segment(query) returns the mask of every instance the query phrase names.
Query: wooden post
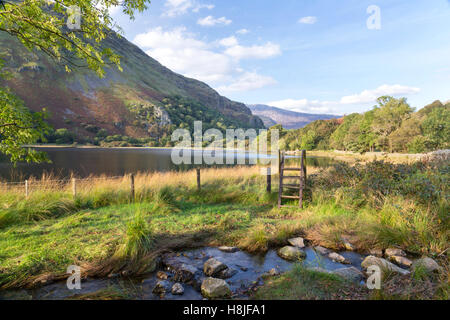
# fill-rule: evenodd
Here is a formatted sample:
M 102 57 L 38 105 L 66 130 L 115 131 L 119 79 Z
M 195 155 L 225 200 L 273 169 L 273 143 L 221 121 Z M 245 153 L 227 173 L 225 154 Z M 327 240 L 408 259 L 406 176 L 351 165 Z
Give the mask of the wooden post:
M 304 178 L 303 176 L 305 186 L 306 188 L 307 173 L 306 156 L 306 150 L 303 150 L 302 153 L 303 170 Z
M 197 177 L 197 188 L 199 192 L 201 189 L 201 179 L 200 172 L 200 168 L 198 168 L 196 169 Z
M 304 150 L 302 150 L 301 155 L 301 164 L 300 169 L 301 167 L 301 171 L 300 176 L 301 174 L 300 181 L 299 200 L 299 206 L 301 210 L 303 207 L 303 192 L 304 186 L 305 166 L 304 159 L 303 154 L 304 156 Z
M 135 195 L 135 178 L 134 174 L 131 174 L 130 179 L 130 190 L 131 200 L 134 201 Z
M 76 178 L 72 178 L 72 193 L 74 198 L 76 198 L 77 191 L 76 186 Z
M 28 180 L 25 180 L 25 194 L 27 200 L 28 198 L 29 194 L 29 190 L 28 186 L 29 188 L 28 184 Z
M 267 193 L 271 194 L 271 176 L 272 178 L 271 171 L 271 167 L 268 167 L 267 170 Z

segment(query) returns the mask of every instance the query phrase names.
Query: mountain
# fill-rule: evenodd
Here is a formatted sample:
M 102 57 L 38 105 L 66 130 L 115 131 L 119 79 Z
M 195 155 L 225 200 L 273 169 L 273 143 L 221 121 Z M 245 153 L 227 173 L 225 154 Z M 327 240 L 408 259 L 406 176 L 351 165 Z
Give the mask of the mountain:
M 305 127 L 308 124 L 314 121 L 319 120 L 327 120 L 331 119 L 340 118 L 340 116 L 331 115 L 323 114 L 312 114 L 295 112 L 282 109 L 266 105 L 258 104 L 253 105 L 247 105 L 250 109 L 254 115 L 260 117 L 263 121 L 266 127 L 270 127 L 276 124 L 280 124 L 286 129 L 297 129 Z
M 12 74 L 12 79 L 4 80 L 0 79 L 0 85 L 10 87 L 13 92 L 24 101 L 29 109 L 36 111 L 45 107 L 50 113 L 49 123 L 56 129 L 61 128 L 70 133 L 74 141 L 98 143 L 104 140 L 135 141 L 148 141 L 150 145 L 163 145 L 170 144 L 170 133 L 176 128 L 192 128 L 194 120 L 204 120 L 204 129 L 215 127 L 222 129 L 226 127 L 263 128 L 263 122 L 242 103 L 232 101 L 220 95 L 205 83 L 179 75 L 165 67 L 123 37 L 112 32 L 103 42 L 102 47 L 110 48 L 121 56 L 122 73 L 114 67 L 107 68 L 105 77 L 101 79 L 87 68 L 78 68 L 69 73 L 59 64 L 46 55 L 38 51 L 30 52 L 14 38 L 0 31 L 0 59 L 5 60 L 5 70 Z

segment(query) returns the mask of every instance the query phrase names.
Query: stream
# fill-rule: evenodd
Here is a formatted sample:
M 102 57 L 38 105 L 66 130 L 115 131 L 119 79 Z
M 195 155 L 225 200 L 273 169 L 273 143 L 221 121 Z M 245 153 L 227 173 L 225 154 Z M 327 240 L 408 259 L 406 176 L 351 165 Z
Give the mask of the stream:
M 66 285 L 66 281 L 57 282 L 33 289 L 20 289 L 0 291 L 0 300 L 18 300 L 22 299 L 43 300 L 58 300 L 74 298 L 79 295 L 94 293 L 100 290 L 113 288 L 125 294 L 129 299 L 144 300 L 203 300 L 202 294 L 191 286 L 183 283 L 184 295 L 172 295 L 169 291 L 163 298 L 151 292 L 159 280 L 155 273 L 139 278 L 128 279 L 128 278 L 87 279 L 81 281 L 81 290 L 69 290 Z M 203 271 L 203 263 L 212 257 L 222 262 L 236 272 L 232 277 L 226 280 L 232 290 L 234 299 L 249 299 L 247 292 L 252 287 L 263 284 L 262 275 L 267 273 L 273 268 L 282 273 L 290 270 L 294 263 L 280 258 L 275 250 L 270 250 L 264 255 L 254 255 L 241 251 L 231 253 L 223 252 L 216 248 L 207 247 L 203 248 L 178 252 L 175 258 Z M 354 266 L 361 271 L 361 263 L 365 257 L 355 252 L 340 252 L 351 264 L 344 264 L 338 263 L 318 253 L 312 247 L 305 247 L 306 257 L 302 263 L 307 267 L 320 267 L 329 271 Z M 170 273 L 167 269 L 159 268 L 169 274 L 170 285 L 174 284 Z

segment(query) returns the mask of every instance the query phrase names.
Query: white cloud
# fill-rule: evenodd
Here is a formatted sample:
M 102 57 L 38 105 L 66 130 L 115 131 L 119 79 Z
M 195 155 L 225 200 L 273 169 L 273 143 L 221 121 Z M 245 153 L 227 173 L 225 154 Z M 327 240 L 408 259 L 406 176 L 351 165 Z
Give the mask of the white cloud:
M 274 54 L 258 54 L 259 50 L 255 50 L 254 47 L 246 47 L 240 46 L 237 38 L 233 36 L 219 40 L 210 43 L 197 39 L 195 35 L 188 32 L 186 28 L 180 27 L 170 30 L 165 30 L 161 27 L 157 27 L 149 30 L 145 33 L 139 34 L 134 38 L 133 42 L 146 51 L 146 53 L 154 58 L 164 65 L 173 70 L 186 76 L 207 82 L 224 92 L 252 90 L 276 83 L 271 77 L 244 70 L 239 63 L 240 59 L 245 57 L 262 58 L 266 58 Z M 251 54 L 228 54 L 228 49 L 239 47 L 240 52 L 244 52 L 246 48 L 250 48 Z M 268 49 L 276 45 L 270 44 Z
M 378 97 L 386 95 L 393 96 L 399 96 L 415 94 L 420 92 L 420 88 L 411 87 L 400 85 L 386 85 L 386 84 L 372 90 L 365 90 L 358 94 L 347 96 L 342 97 L 340 101 L 343 104 L 353 104 L 368 103 L 375 102 Z
M 299 112 L 314 113 L 324 113 L 341 114 L 340 109 L 343 107 L 356 104 L 368 104 L 375 103 L 377 98 L 384 95 L 397 96 L 406 96 L 418 93 L 421 90 L 418 88 L 400 85 L 387 85 L 385 84 L 375 89 L 369 90 L 365 90 L 358 94 L 343 97 L 338 101 L 325 101 L 302 99 L 297 100 L 293 99 L 288 99 L 269 102 L 266 104 L 276 107 Z
M 269 58 L 280 55 L 282 53 L 279 45 L 269 42 L 264 45 L 258 46 L 258 45 L 246 47 L 247 46 L 235 45 L 230 47 L 224 52 L 228 55 L 239 60 L 242 59 L 264 59 Z
M 225 38 L 219 41 L 219 44 L 226 47 L 231 47 L 236 46 L 238 45 L 238 41 L 236 37 L 232 36 L 231 37 Z
M 299 19 L 299 23 L 306 24 L 315 24 L 317 21 L 317 17 L 313 16 L 306 16 L 308 17 L 303 17 Z
M 230 20 L 225 17 L 217 18 L 212 17 L 214 16 L 207 16 L 207 17 L 199 19 L 197 22 L 198 25 L 209 27 L 219 25 L 228 25 L 232 23 L 232 20 Z
M 194 12 L 198 12 L 202 9 L 206 9 L 210 10 L 214 8 L 215 6 L 211 4 L 201 4 L 194 0 L 167 0 L 165 4 L 166 11 L 164 12 L 163 16 L 173 17 L 185 14 L 190 11 Z
M 261 75 L 257 73 L 253 72 L 246 72 L 243 74 L 232 83 L 225 86 L 221 86 L 217 89 L 221 92 L 225 93 L 241 91 L 248 91 L 262 88 L 271 85 L 278 83 L 272 77 Z
M 250 32 L 249 30 L 244 28 L 245 29 L 241 29 L 235 32 L 238 34 L 243 35 L 250 33 L 248 32 Z

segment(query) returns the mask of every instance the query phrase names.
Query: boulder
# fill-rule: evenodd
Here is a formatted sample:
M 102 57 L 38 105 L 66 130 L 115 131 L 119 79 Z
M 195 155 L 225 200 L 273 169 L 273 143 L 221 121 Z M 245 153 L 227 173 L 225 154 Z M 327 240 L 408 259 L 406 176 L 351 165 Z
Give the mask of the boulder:
M 216 277 L 222 279 L 227 279 L 231 278 L 239 272 L 235 269 L 227 268 L 217 273 Z
M 299 237 L 295 238 L 293 238 L 288 240 L 289 244 L 295 247 L 302 248 L 304 248 L 305 247 L 304 240 L 303 238 Z
M 346 250 L 350 251 L 354 251 L 354 247 L 353 246 L 349 241 L 347 238 L 343 237 L 341 239 L 344 246 Z
M 196 275 L 201 272 L 194 266 L 190 264 L 190 260 L 188 258 L 181 256 L 177 256 L 173 254 L 168 254 L 163 257 L 163 264 L 166 266 L 167 270 L 174 272 L 174 280 L 177 282 L 187 283 L 192 280 L 193 280 Z
M 295 261 L 300 260 L 306 257 L 306 253 L 300 249 L 296 247 L 288 246 L 286 246 L 278 250 L 278 255 L 282 258 L 289 261 Z
M 201 286 L 201 290 L 202 294 L 205 298 L 212 299 L 218 299 L 227 298 L 231 297 L 232 292 L 229 286 L 225 281 L 221 279 L 213 278 L 209 277 L 204 280 Z
M 395 256 L 406 257 L 406 253 L 402 250 L 397 248 L 389 248 L 385 250 L 385 254 L 388 258 L 392 256 Z
M 158 279 L 165 280 L 166 280 L 170 277 L 169 276 L 166 272 L 160 271 L 158 271 L 156 275 Z
M 218 248 L 220 251 L 228 253 L 234 253 L 240 250 L 236 247 L 235 247 L 222 246 Z
M 361 264 L 362 268 L 366 270 L 371 266 L 379 266 L 383 275 L 386 272 L 394 273 L 404 275 L 411 273 L 407 270 L 403 269 L 384 259 L 373 256 L 367 256 Z
M 204 274 L 207 276 L 214 276 L 218 274 L 220 272 L 228 268 L 225 264 L 218 260 L 214 258 L 211 258 L 205 262 L 203 268 Z
M 318 246 L 314 247 L 314 250 L 319 253 L 323 255 L 328 255 L 326 254 L 330 253 L 330 250 L 321 246 Z
M 390 256 L 389 258 L 391 262 L 393 262 L 403 267 L 407 267 L 407 268 L 411 267 L 412 263 L 413 262 L 405 257 L 401 256 Z
M 374 248 L 375 249 L 370 249 L 369 252 L 370 255 L 378 257 L 382 257 L 383 256 L 383 252 L 382 249 L 378 249 Z
M 350 263 L 346 258 L 339 254 L 334 252 L 332 252 L 328 254 L 328 257 L 332 260 L 339 263 L 346 264 L 350 264 Z
M 264 279 L 271 277 L 277 276 L 281 274 L 280 273 L 276 268 L 272 268 L 270 271 L 263 274 L 262 277 Z
M 425 270 L 428 273 L 438 273 L 442 271 L 443 269 L 436 262 L 436 261 L 430 258 L 426 257 L 413 261 L 411 268 L 415 272 L 417 268 L 421 268 Z
M 353 267 L 343 268 L 332 271 L 332 274 L 335 274 L 349 281 L 356 282 L 360 282 L 365 279 L 364 275 L 361 271 L 356 268 L 352 266 Z
M 171 293 L 174 295 L 183 295 L 184 293 L 184 288 L 180 283 L 176 283 L 172 286 Z
M 170 284 L 168 281 L 162 280 L 163 281 L 158 281 L 152 291 L 154 294 L 159 295 L 165 295 L 168 290 L 170 290 Z

